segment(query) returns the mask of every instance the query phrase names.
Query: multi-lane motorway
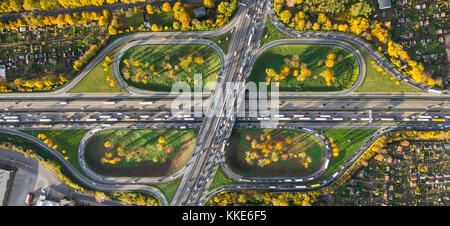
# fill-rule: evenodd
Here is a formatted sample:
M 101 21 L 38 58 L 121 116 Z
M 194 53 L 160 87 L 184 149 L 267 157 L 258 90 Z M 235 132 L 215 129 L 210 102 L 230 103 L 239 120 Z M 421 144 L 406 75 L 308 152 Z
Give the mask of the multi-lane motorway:
M 446 91 L 438 90 L 416 83 L 399 72 L 367 44 L 358 38 L 348 34 L 332 32 L 299 32 L 284 27 L 274 14 L 271 0 L 243 0 L 231 21 L 217 30 L 205 32 L 146 32 L 130 34 L 117 39 L 105 48 L 71 81 L 59 90 L 48 93 L 13 93 L 0 95 L 0 133 L 6 133 L 22 137 L 38 144 L 57 157 L 75 177 L 89 187 L 100 190 L 141 190 L 155 193 L 164 205 L 169 204 L 160 191 L 150 185 L 167 182 L 182 177 L 170 205 L 201 205 L 204 200 L 217 192 L 225 190 L 256 189 L 281 190 L 304 190 L 326 186 L 332 183 L 382 134 L 394 129 L 448 129 L 450 124 L 450 102 Z M 255 60 L 266 50 L 276 45 L 308 44 L 335 45 L 347 49 L 356 57 L 359 67 L 358 79 L 349 90 L 331 93 L 279 93 L 280 103 L 269 107 L 279 109 L 278 113 L 260 112 L 257 116 L 235 115 L 246 108 L 240 104 L 245 100 L 245 84 Z M 129 178 L 105 177 L 97 174 L 85 163 L 83 154 L 86 142 L 93 134 L 106 129 L 186 129 L 199 128 L 196 145 L 186 165 L 176 173 L 165 177 Z M 201 94 L 206 101 L 191 103 L 183 107 L 184 102 L 174 99 L 179 95 L 162 92 L 152 92 L 134 88 L 125 83 L 119 74 L 120 57 L 130 48 L 137 45 L 148 45 L 199 44 L 211 46 L 218 54 L 221 60 L 221 70 L 213 93 Z M 327 159 L 321 170 L 305 178 L 247 178 L 236 175 L 227 168 L 223 155 L 233 128 L 261 128 L 260 122 L 275 122 L 280 123 L 273 128 L 301 130 L 317 136 L 322 142 Z M 312 129 L 325 127 L 348 128 L 379 128 L 331 177 L 321 178 L 329 162 L 328 142 Z M 363 93 L 352 93 L 364 80 L 366 63 L 355 45 L 368 53 L 390 73 L 400 80 L 425 92 L 417 94 Z M 113 61 L 113 73 L 120 86 L 129 92 L 121 94 L 76 94 L 68 92 L 92 70 L 110 51 L 125 43 Z M 38 139 L 18 130 L 37 129 L 90 129 L 79 145 L 79 161 L 83 172 L 78 172 L 61 154 L 44 144 Z M 259 48 L 267 15 L 281 32 L 290 35 L 291 39 L 273 41 Z M 206 194 L 212 178 L 220 164 L 229 176 L 238 181 L 248 183 L 218 188 Z M 215 43 L 205 39 L 223 34 L 233 31 L 226 56 Z M 201 106 L 207 110 L 199 116 L 183 110 Z

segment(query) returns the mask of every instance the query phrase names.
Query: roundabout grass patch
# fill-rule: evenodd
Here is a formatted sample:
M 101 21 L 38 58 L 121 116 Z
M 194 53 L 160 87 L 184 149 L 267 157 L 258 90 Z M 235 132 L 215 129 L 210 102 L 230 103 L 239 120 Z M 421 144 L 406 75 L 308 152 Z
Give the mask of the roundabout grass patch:
M 214 49 L 206 45 L 194 44 L 192 45 L 149 45 L 135 46 L 126 51 L 120 60 L 120 73 L 125 82 L 132 86 L 145 90 L 170 92 L 173 84 L 177 82 L 187 82 L 193 90 L 194 83 L 200 82 L 194 80 L 194 74 L 202 74 L 203 87 L 208 82 L 216 82 L 216 76 L 220 73 L 221 63 L 220 57 Z M 207 87 L 213 89 L 213 85 Z
M 228 149 L 226 153 L 226 160 L 228 165 L 232 171 L 239 175 L 251 177 L 278 177 L 307 176 L 319 170 L 325 160 L 325 155 L 322 143 L 315 137 L 307 133 L 298 131 L 288 130 L 258 129 L 239 129 L 233 131 Z
M 272 82 L 279 81 L 279 91 L 292 92 L 316 92 L 341 91 L 349 88 L 356 82 L 359 71 L 357 60 L 350 52 L 340 47 L 325 45 L 282 45 L 273 47 L 267 50 L 256 60 L 249 78 L 250 81 L 259 82 L 266 82 L 270 76 Z M 327 61 L 329 56 L 334 59 Z
M 170 175 L 182 168 L 187 161 L 194 147 L 198 130 L 105 130 L 99 132 L 94 135 L 87 141 L 85 153 L 84 153 L 87 164 L 96 172 L 103 175 L 110 176 L 151 177 Z

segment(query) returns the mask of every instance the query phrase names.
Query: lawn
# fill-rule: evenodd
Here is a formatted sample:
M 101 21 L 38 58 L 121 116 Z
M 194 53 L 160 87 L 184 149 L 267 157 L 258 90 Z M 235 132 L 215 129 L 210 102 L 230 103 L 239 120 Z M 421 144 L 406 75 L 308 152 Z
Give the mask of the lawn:
M 208 191 L 211 191 L 216 188 L 223 186 L 235 184 L 238 184 L 239 182 L 234 181 L 224 173 L 220 166 L 218 168 L 213 178 L 209 187 L 208 186 Z
M 221 63 L 219 55 L 209 46 L 195 44 L 197 45 L 152 45 L 136 46 L 131 48 L 125 53 L 120 62 L 120 70 L 122 76 L 126 82 L 135 87 L 146 90 L 170 92 L 173 85 L 177 82 L 187 82 L 193 89 L 195 81 L 194 80 L 194 74 L 202 74 L 203 87 L 208 82 L 216 82 L 216 76 L 220 73 Z M 201 57 L 204 62 L 198 63 L 196 60 L 197 57 Z M 209 88 L 213 89 L 215 85 L 210 85 Z
M 81 140 L 88 131 L 89 130 L 26 130 L 22 132 L 27 133 L 36 137 L 40 134 L 44 134 L 55 146 L 56 143 L 57 147 L 56 150 L 60 152 L 63 155 L 68 157 L 68 160 L 79 172 L 84 173 L 78 161 L 78 150 L 79 144 Z M 46 139 L 40 139 L 44 141 Z M 65 153 L 62 152 L 65 151 Z
M 213 41 L 214 42 L 221 48 L 225 55 L 226 53 L 227 55 L 229 43 L 231 39 L 232 33 L 230 32 L 225 33 L 225 34 L 209 38 L 209 40 Z M 228 41 L 227 39 L 228 37 Z
M 339 150 L 339 156 L 331 158 L 331 161 L 327 171 L 322 177 L 325 178 L 333 174 L 349 156 L 353 153 L 362 145 L 365 140 L 373 134 L 377 130 L 371 129 L 324 129 L 323 134 L 328 138 L 332 138 L 334 142 Z
M 358 48 L 364 59 L 366 63 L 366 73 L 365 78 L 361 85 L 354 92 L 369 92 L 392 93 L 416 93 L 423 92 L 410 86 L 400 81 L 399 80 L 400 84 L 396 84 L 397 79 L 391 80 L 391 75 L 383 70 L 384 71 L 379 71 L 373 66 L 372 62 L 374 61 L 372 57 L 366 52 Z
M 121 88 L 117 84 L 114 88 L 110 86 L 110 82 L 106 80 L 107 77 L 114 78 L 112 71 L 112 65 L 109 66 L 109 71 L 104 71 L 104 67 L 103 64 L 107 62 L 103 58 L 81 81 L 68 91 L 68 93 L 118 93 L 118 92 L 122 93 L 126 93 L 127 91 Z M 114 59 L 115 55 L 121 48 L 127 44 L 127 41 L 117 47 L 107 54 L 111 59 Z
M 277 177 L 300 176 L 307 176 L 317 171 L 321 166 L 325 160 L 324 150 L 322 145 L 318 139 L 310 134 L 298 131 L 286 130 L 260 129 L 240 129 L 233 131 L 231 138 L 230 145 L 226 153 L 226 161 L 231 170 L 242 176 L 259 177 Z M 260 157 L 253 158 L 248 156 L 254 153 Z M 279 142 L 282 148 L 277 147 Z M 264 165 L 260 162 L 266 162 Z
M 183 167 L 187 161 L 194 147 L 198 130 L 104 130 L 96 134 L 89 139 L 86 146 L 85 156 L 87 164 L 97 173 L 109 176 L 140 176 L 144 177 L 161 176 L 165 176 L 174 173 Z
M 268 16 L 265 23 L 264 32 L 260 42 L 262 46 L 267 43 L 280 39 L 287 39 L 291 38 L 291 37 L 279 31 L 271 21 L 269 17 Z
M 350 88 L 356 82 L 359 68 L 355 57 L 348 51 L 340 47 L 324 45 L 284 45 L 271 48 L 265 51 L 256 61 L 253 67 L 249 80 L 256 82 L 266 82 L 266 68 L 273 68 L 279 75 L 282 69 L 286 65 L 291 65 L 286 63 L 287 60 L 296 61 L 305 65 L 307 69 L 311 71 L 311 75 L 307 76 L 304 81 L 298 81 L 293 74 L 294 69 L 300 70 L 301 66 L 296 68 L 290 66 L 291 70 L 285 79 L 280 80 L 279 87 L 279 91 L 292 92 L 303 92 L 310 91 L 314 92 L 341 91 Z M 337 56 L 334 61 L 334 65 L 331 69 L 334 73 L 335 81 L 331 81 L 329 87 L 324 77 L 320 75 L 326 69 L 325 62 L 327 55 L 333 53 Z M 294 60 L 297 56 L 298 60 Z M 267 88 L 270 90 L 270 86 Z

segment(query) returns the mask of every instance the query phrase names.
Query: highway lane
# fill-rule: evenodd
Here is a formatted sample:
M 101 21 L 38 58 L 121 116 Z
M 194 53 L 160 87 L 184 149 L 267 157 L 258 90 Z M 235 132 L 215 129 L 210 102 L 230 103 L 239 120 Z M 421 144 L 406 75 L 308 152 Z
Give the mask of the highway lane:
M 106 191 L 144 191 L 152 193 L 161 201 L 162 205 L 167 205 L 168 203 L 165 197 L 157 188 L 149 186 L 141 185 L 128 184 L 124 185 L 108 184 L 104 183 L 96 182 L 86 177 L 75 169 L 64 157 L 63 155 L 56 150 L 50 147 L 37 138 L 28 134 L 18 131 L 4 128 L 0 128 L 0 133 L 3 133 L 18 136 L 36 144 L 37 145 L 46 150 L 52 155 L 57 158 L 60 163 L 75 177 L 87 187 L 95 190 Z

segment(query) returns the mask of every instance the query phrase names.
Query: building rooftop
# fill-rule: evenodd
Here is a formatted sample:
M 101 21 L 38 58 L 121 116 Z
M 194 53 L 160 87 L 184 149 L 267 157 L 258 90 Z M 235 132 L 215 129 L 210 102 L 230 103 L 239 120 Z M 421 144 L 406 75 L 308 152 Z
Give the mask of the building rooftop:
M 6 192 L 8 181 L 10 177 L 10 171 L 6 170 L 0 169 L 0 206 L 2 206 L 6 195 Z

